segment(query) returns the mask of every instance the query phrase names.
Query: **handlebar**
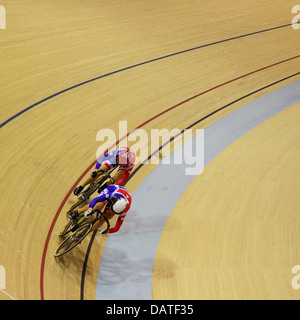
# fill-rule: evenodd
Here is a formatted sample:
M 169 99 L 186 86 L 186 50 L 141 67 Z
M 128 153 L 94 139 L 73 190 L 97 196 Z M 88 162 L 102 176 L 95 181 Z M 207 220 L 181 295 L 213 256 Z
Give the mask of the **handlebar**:
M 109 172 L 107 172 L 103 170 L 98 170 L 97 173 L 101 173 L 100 172 L 105 174 L 108 179 L 111 179 L 109 180 L 113 183 L 111 184 L 114 184 L 114 180 L 112 178 L 110 174 L 116 169 L 116 167 L 114 168 Z

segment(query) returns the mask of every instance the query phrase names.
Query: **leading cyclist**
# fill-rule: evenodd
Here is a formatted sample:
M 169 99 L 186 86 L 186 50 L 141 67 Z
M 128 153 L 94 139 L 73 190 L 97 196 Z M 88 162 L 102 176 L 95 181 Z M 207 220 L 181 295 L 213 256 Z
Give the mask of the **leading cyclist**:
M 135 163 L 135 155 L 134 151 L 127 147 L 121 147 L 116 150 L 112 152 L 106 154 L 98 160 L 95 169 L 97 170 L 92 172 L 91 176 L 81 185 L 74 189 L 74 195 L 79 195 L 84 188 L 86 186 L 99 177 L 104 174 L 103 171 L 107 172 L 108 171 L 118 166 L 119 166 L 118 170 L 112 178 L 115 184 L 121 186 L 126 182 L 129 177 L 133 167 Z M 109 181 L 106 185 L 107 186 L 111 184 Z

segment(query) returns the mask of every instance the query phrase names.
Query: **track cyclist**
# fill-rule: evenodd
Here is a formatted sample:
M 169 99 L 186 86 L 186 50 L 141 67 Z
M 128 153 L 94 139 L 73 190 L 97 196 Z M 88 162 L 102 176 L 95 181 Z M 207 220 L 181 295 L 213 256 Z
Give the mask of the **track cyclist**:
M 96 171 L 92 172 L 90 177 L 79 186 L 74 189 L 73 193 L 78 196 L 83 190 L 83 189 L 93 181 L 103 175 L 102 170 L 106 172 L 118 166 L 119 166 L 118 170 L 114 176 L 112 177 L 115 184 L 121 186 L 126 182 L 129 177 L 133 167 L 135 163 L 135 155 L 134 151 L 127 147 L 121 147 L 116 150 L 108 153 L 104 155 L 104 156 L 97 160 L 97 163 L 95 167 Z M 109 181 L 106 185 L 107 186 L 111 184 Z
M 77 219 L 80 214 L 84 213 L 85 217 L 90 216 L 93 211 L 97 209 L 103 212 L 109 221 L 114 215 L 118 215 L 118 217 L 114 227 L 109 230 L 109 233 L 114 233 L 118 231 L 123 223 L 126 216 L 130 208 L 132 199 L 130 194 L 124 187 L 117 185 L 110 185 L 101 191 L 98 197 L 94 198 L 89 204 L 82 208 L 74 211 L 70 214 L 69 219 Z M 91 231 L 96 230 L 101 227 L 104 221 L 100 220 L 96 222 Z

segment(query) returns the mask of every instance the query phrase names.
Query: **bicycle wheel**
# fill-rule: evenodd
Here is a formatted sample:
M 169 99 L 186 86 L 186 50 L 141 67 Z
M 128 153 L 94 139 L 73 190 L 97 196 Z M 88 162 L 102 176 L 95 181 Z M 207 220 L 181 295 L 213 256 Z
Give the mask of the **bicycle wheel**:
M 59 257 L 65 254 L 71 250 L 79 244 L 89 233 L 92 228 L 93 224 L 89 223 L 90 224 L 85 224 L 81 226 L 75 231 L 59 245 L 54 254 L 55 257 Z
M 76 231 L 74 230 L 81 225 L 82 225 L 82 223 L 86 221 L 86 217 L 84 216 L 83 216 L 78 219 L 78 218 L 75 220 L 69 221 L 61 231 L 60 230 L 59 236 L 64 236 L 70 232 L 72 231 Z

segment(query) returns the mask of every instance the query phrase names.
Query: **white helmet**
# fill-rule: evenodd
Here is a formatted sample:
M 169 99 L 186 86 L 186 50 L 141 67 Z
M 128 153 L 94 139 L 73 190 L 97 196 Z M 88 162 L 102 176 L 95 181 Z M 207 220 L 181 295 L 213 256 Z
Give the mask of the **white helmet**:
M 127 204 L 127 202 L 125 198 L 118 198 L 116 202 L 111 206 L 111 210 L 116 214 L 120 214 L 124 212 L 126 208 Z

